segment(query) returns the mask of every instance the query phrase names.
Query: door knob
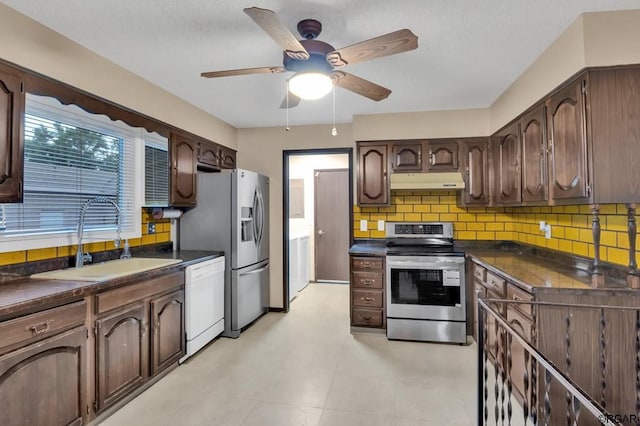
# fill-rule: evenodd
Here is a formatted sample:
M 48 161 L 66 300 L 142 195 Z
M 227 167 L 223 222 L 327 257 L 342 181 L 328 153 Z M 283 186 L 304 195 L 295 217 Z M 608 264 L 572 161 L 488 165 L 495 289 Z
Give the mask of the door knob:
M 319 235 L 323 235 L 326 233 L 324 231 L 320 230 L 318 232 Z

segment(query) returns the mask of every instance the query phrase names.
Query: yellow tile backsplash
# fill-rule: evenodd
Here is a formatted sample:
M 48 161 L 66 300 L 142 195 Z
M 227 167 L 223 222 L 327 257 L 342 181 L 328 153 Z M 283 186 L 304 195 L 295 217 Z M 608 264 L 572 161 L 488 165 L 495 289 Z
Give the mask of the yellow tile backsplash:
M 354 206 L 354 238 L 384 238 L 384 232 L 376 231 L 374 225 L 368 231 L 359 231 L 359 221 L 363 219 L 371 221 L 381 220 L 398 222 L 421 221 L 437 221 L 454 222 L 454 238 L 460 240 L 504 240 L 520 242 L 587 257 L 593 258 L 595 254 L 591 227 L 593 217 L 591 207 L 586 205 L 543 207 L 512 207 L 490 208 L 479 207 L 461 208 L 456 205 L 456 194 L 452 191 L 395 191 L 391 198 L 391 205 L 379 208 Z M 601 244 L 600 253 L 601 260 L 624 266 L 628 265 L 627 207 L 621 204 L 600 205 Z M 544 239 L 544 233 L 538 229 L 540 220 L 551 224 L 552 231 L 550 239 Z M 636 234 L 636 247 L 640 247 L 640 237 Z M 637 262 L 640 263 L 640 254 L 636 254 Z
M 31 261 L 49 259 L 59 257 L 66 257 L 75 255 L 77 248 L 74 246 L 60 246 L 47 248 L 0 253 L 0 266 L 26 262 Z M 142 238 L 130 239 L 129 243 L 131 247 L 171 241 L 170 234 L 170 219 L 164 219 L 157 220 L 149 213 L 143 209 L 141 214 L 142 232 Z M 112 241 L 100 242 L 89 243 L 85 245 L 86 249 L 90 252 L 101 251 L 108 249 L 114 249 L 114 245 Z M 148 234 L 147 229 L 147 223 L 156 223 L 156 234 Z

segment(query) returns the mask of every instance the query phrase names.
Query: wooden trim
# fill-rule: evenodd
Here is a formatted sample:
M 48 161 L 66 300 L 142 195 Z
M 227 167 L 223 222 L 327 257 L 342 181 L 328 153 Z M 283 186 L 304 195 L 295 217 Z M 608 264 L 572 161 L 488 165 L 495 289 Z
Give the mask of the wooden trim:
M 39 73 L 2 59 L 0 59 L 0 67 L 4 70 L 9 70 L 24 80 L 25 91 L 36 95 L 54 97 L 64 105 L 73 104 L 90 113 L 105 115 L 114 121 L 119 120 L 133 127 L 141 127 L 150 132 L 155 132 L 168 138 L 172 132 L 178 132 L 194 139 L 217 144 L 216 142 L 196 135 L 192 133 L 119 104 Z M 225 147 L 226 149 L 237 152 L 231 148 Z
M 289 279 L 288 274 L 289 264 L 289 248 L 288 246 L 289 236 L 289 157 L 297 155 L 318 155 L 341 154 L 347 154 L 349 167 L 349 223 L 353 225 L 353 207 L 354 203 L 353 184 L 353 170 L 354 166 L 353 161 L 353 148 L 323 148 L 319 149 L 283 150 L 283 167 L 282 171 L 283 199 L 283 264 L 283 305 L 282 312 L 289 312 Z M 349 226 L 349 246 L 353 245 L 354 238 L 353 233 L 353 226 Z

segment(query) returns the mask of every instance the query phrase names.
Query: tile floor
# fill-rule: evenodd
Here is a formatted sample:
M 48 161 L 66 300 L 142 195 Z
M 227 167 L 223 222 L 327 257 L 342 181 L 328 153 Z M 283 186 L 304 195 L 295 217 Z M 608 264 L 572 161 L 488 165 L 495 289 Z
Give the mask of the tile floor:
M 278 426 L 297 425 L 348 426 L 475 425 L 476 401 L 476 345 L 467 346 L 391 341 L 381 334 L 350 334 L 348 285 L 311 284 L 293 301 L 290 314 L 270 313 L 260 319 L 237 339 L 219 338 L 101 424 L 105 426 L 122 425 L 245 425 Z

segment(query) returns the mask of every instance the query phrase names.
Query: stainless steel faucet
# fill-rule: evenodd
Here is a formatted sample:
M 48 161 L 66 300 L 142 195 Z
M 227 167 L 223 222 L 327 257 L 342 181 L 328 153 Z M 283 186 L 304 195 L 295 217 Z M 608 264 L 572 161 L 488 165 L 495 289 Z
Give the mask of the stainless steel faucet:
M 92 257 L 90 253 L 84 253 L 82 244 L 83 232 L 86 211 L 88 210 L 89 206 L 95 203 L 107 203 L 113 205 L 116 211 L 117 217 L 117 236 L 114 242 L 115 248 L 119 248 L 121 240 L 121 212 L 119 206 L 113 199 L 103 196 L 96 196 L 88 200 L 81 206 L 78 222 L 77 234 L 78 244 L 76 256 L 76 268 L 82 268 L 86 261 L 88 263 L 92 261 Z

